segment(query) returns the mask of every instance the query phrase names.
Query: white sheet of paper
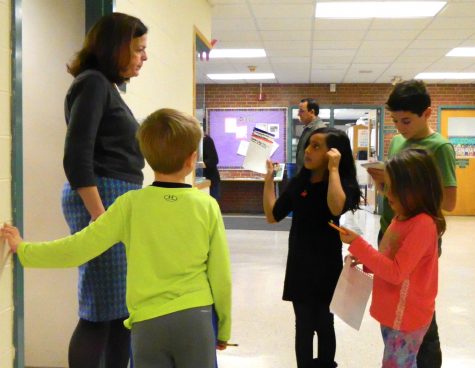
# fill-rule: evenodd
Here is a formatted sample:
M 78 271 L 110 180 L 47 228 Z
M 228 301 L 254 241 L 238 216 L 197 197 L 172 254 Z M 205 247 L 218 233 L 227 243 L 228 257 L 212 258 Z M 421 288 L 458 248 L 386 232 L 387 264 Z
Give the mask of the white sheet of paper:
M 237 119 L 235 118 L 225 118 L 225 133 L 234 133 L 236 132 L 237 124 Z
M 235 131 L 236 137 L 236 139 L 240 139 L 247 138 L 247 126 L 237 126 Z
M 266 162 L 270 157 L 272 146 L 274 142 L 272 134 L 257 130 L 259 128 L 254 128 L 243 164 L 243 169 L 251 170 L 263 174 L 267 173 Z
M 276 151 L 278 149 L 279 145 L 278 143 L 274 141 L 271 149 L 270 157 L 272 157 L 272 156 Z
M 238 147 L 237 154 L 242 156 L 246 156 L 249 144 L 249 142 L 244 140 L 241 140 L 239 145 Z
M 372 276 L 365 273 L 358 267 L 351 267 L 351 258 L 347 257 L 342 271 L 339 278 L 330 306 L 330 311 L 335 314 L 351 327 L 359 331 L 368 300 L 372 290 L 373 279 Z

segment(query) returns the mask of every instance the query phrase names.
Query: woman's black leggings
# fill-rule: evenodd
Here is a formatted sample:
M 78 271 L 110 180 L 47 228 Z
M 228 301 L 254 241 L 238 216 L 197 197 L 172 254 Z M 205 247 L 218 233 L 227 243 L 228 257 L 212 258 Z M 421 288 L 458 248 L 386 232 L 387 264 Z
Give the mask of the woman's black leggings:
M 105 368 L 126 368 L 128 364 L 130 352 L 130 332 L 123 324 L 124 319 L 100 322 L 91 322 L 86 320 L 80 319 L 70 341 L 68 359 L 70 368 L 98 368 L 104 355 Z
M 329 304 L 293 302 L 293 306 L 296 320 L 296 329 L 295 348 L 298 368 L 309 368 L 313 366 L 313 340 L 315 331 L 318 337 L 318 358 L 319 364 L 323 367 L 333 367 L 336 349 L 336 342 L 334 326 L 334 316 L 330 313 Z

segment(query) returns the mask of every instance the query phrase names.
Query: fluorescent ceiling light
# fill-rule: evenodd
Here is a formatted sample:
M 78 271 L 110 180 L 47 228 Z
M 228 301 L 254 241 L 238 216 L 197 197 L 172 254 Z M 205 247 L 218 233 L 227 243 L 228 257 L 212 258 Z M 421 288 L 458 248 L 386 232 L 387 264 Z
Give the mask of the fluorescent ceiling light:
M 420 73 L 414 77 L 416 78 L 414 79 L 419 79 L 426 80 L 430 79 L 435 80 L 433 79 L 440 80 L 448 79 L 465 80 L 470 80 L 475 79 L 475 72 L 423 72 L 425 73 Z
M 266 57 L 266 53 L 264 49 L 211 49 L 209 57 L 212 58 L 259 58 Z
M 446 56 L 457 57 L 475 57 L 475 47 L 459 47 L 452 49 L 448 54 L 447 52 Z
M 238 80 L 265 79 L 275 79 L 275 77 L 274 73 L 234 73 L 232 74 L 207 74 L 207 78 L 214 80 Z
M 430 17 L 435 16 L 445 5 L 446 1 L 382 1 L 372 2 L 366 1 L 348 2 L 317 2 L 315 17 L 320 18 L 349 19 L 372 18 L 401 18 Z

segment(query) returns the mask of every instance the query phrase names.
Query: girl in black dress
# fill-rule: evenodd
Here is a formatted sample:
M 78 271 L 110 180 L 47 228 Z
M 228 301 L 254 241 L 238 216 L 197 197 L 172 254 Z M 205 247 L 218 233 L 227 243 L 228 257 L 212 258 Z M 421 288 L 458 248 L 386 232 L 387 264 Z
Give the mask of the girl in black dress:
M 336 345 L 333 314 L 329 310 L 331 299 L 342 268 L 342 244 L 338 233 L 328 225 L 329 220 L 338 225 L 340 216 L 348 210 L 354 211 L 359 208 L 361 194 L 356 177 L 356 170 L 349 139 L 345 132 L 332 128 L 319 128 L 313 132 L 306 143 L 304 165 L 296 177 L 292 179 L 280 197 L 276 200 L 273 182 L 273 164 L 268 160 L 263 196 L 264 212 L 269 223 L 276 223 L 293 211 L 292 222 L 289 237 L 289 248 L 283 294 L 283 299 L 292 302 L 295 314 L 296 324 L 295 348 L 298 368 L 338 367 L 334 361 Z M 316 331 L 318 338 L 318 358 L 313 359 L 313 336 Z

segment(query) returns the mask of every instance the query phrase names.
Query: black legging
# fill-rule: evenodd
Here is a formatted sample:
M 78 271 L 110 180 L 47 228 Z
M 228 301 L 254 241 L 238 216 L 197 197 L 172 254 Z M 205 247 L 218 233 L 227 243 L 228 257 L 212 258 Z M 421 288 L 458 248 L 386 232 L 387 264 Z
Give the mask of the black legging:
M 70 341 L 68 359 L 70 368 L 98 368 L 104 354 L 105 368 L 126 368 L 128 364 L 130 352 L 130 332 L 123 324 L 124 319 L 120 319 L 102 322 L 91 322 L 86 320 L 80 319 Z
M 318 338 L 318 358 L 319 366 L 324 367 L 333 367 L 336 349 L 336 342 L 334 326 L 334 318 L 327 304 L 293 302 L 293 306 L 296 319 L 296 329 L 295 348 L 298 368 L 309 368 L 313 366 L 313 342 L 314 334 L 316 331 Z

